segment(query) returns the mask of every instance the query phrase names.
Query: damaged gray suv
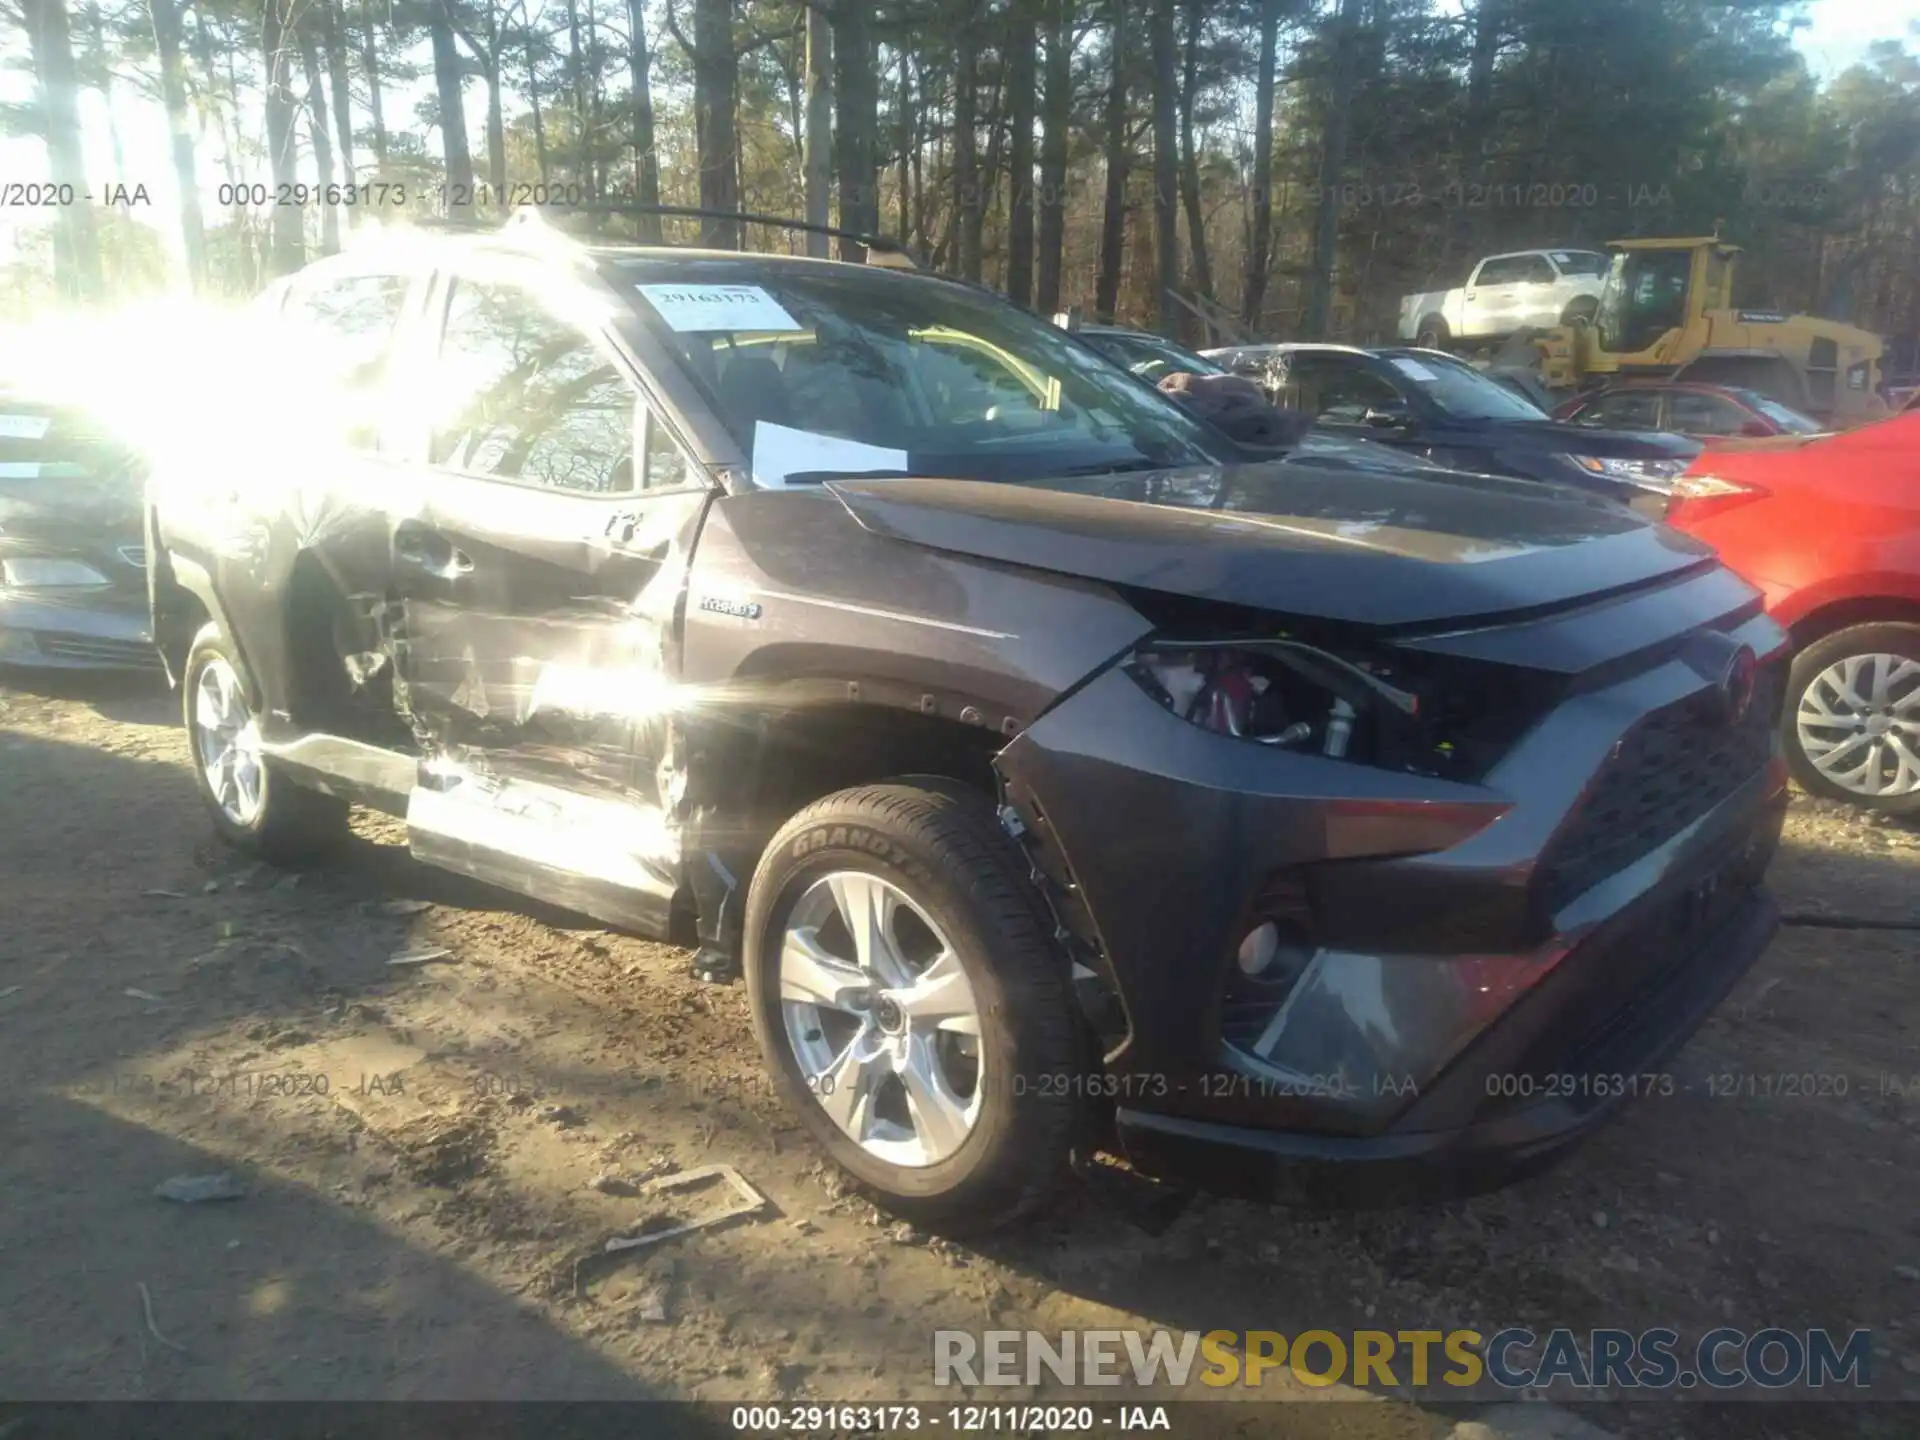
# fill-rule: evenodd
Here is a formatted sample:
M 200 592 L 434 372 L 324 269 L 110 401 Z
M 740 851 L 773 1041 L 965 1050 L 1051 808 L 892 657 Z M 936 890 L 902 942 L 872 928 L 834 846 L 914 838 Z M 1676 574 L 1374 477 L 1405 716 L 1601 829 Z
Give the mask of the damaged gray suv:
M 290 364 L 326 370 L 326 407 L 303 369 L 280 443 L 155 477 L 148 511 L 154 630 L 180 691 L 201 791 L 221 836 L 275 862 L 305 861 L 341 840 L 352 803 L 401 815 L 420 858 L 651 936 L 686 938 L 710 978 L 745 974 L 756 1037 L 777 1086 L 820 1146 L 883 1206 L 930 1225 L 994 1225 L 1032 1209 L 1089 1153 L 1178 1186 L 1353 1204 L 1484 1189 L 1546 1164 L 1635 1095 L 1672 1093 L 1657 1072 L 1762 952 L 1777 922 L 1762 882 L 1786 802 L 1775 738 L 1784 642 L 1753 591 L 1696 544 L 1599 501 L 1536 483 L 1443 473 L 1360 442 L 1314 442 L 1260 464 L 1061 330 L 965 285 L 899 268 L 715 252 L 582 246 L 533 225 L 339 257 L 305 269 L 271 299 Z

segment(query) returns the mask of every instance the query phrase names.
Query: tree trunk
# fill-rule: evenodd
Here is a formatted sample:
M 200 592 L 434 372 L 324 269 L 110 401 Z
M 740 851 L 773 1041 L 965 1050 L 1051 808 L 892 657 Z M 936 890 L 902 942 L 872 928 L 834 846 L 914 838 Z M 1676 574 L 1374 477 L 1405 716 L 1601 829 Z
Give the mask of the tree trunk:
M 1036 311 L 1050 316 L 1060 310 L 1071 116 L 1072 0 L 1045 0 L 1046 44 L 1043 128 L 1040 161 Z
M 88 0 L 84 13 L 90 53 L 87 62 L 105 109 L 114 179 L 123 182 L 127 179 L 123 141 L 113 95 L 111 67 L 104 26 L 96 0 Z
M 831 221 L 833 72 L 831 21 L 824 0 L 805 0 L 805 106 L 803 152 L 805 215 L 809 225 L 826 226 Z M 825 258 L 830 252 L 829 238 L 823 234 L 809 234 L 806 238 L 806 253 L 816 258 Z
M 1338 250 L 1341 178 L 1344 170 L 1352 96 L 1355 82 L 1357 26 L 1361 0 L 1342 0 L 1338 17 L 1318 187 L 1318 212 L 1302 325 L 1304 339 L 1325 339 L 1329 321 Z
M 72 186 L 76 203 L 56 207 L 53 227 L 56 282 L 67 297 L 89 300 L 99 297 L 103 289 L 101 263 L 93 201 L 83 198 L 87 190 L 82 133 L 78 105 L 78 85 L 65 0 L 24 0 L 31 60 L 37 84 L 51 179 L 55 185 Z
M 280 6 L 293 0 L 266 0 L 262 13 L 262 49 L 265 68 L 265 119 L 271 175 L 276 188 L 296 183 L 294 144 L 294 102 L 292 97 L 289 40 Z M 273 276 L 288 274 L 300 268 L 305 259 L 301 209 L 290 205 L 271 205 L 268 271 Z
M 1198 54 L 1205 13 L 1198 0 L 1188 0 L 1187 29 L 1185 38 L 1182 83 L 1179 96 L 1180 186 L 1185 208 L 1194 285 L 1199 295 L 1213 299 L 1213 282 L 1205 230 L 1205 222 L 1194 132 L 1194 112 L 1198 82 Z
M 912 161 L 916 146 L 916 127 L 914 113 L 910 48 L 903 39 L 898 49 L 899 71 L 898 111 L 897 204 L 897 236 L 904 244 L 911 235 L 912 216 L 910 204 L 912 184 Z
M 376 31 L 373 8 L 374 0 L 364 0 L 362 8 L 362 59 L 368 82 L 369 98 L 369 111 L 377 171 L 384 170 L 388 157 L 388 138 L 385 123 Z
M 1110 0 L 1111 12 L 1110 63 L 1111 71 L 1104 115 L 1106 180 L 1095 303 L 1096 316 L 1105 321 L 1112 321 L 1118 302 L 1126 234 L 1127 188 L 1129 163 L 1126 31 L 1125 0 Z
M 319 198 L 322 232 L 322 254 L 338 254 L 340 247 L 340 232 L 337 206 L 329 202 L 326 192 L 335 182 L 329 120 L 324 85 L 324 72 L 311 26 L 299 26 L 297 33 L 307 85 L 308 126 L 321 193 Z
M 836 105 L 835 150 L 837 161 L 841 227 L 861 234 L 879 230 L 874 138 L 878 128 L 877 111 L 878 89 L 872 33 L 872 0 L 836 0 L 832 14 Z M 843 260 L 859 260 L 865 252 L 857 243 L 842 239 L 838 249 Z
M 694 0 L 694 29 L 691 59 L 694 72 L 694 111 L 700 207 L 711 210 L 736 213 L 739 209 L 737 132 L 735 127 L 737 72 L 730 0 Z M 741 247 L 740 223 L 731 219 L 709 219 L 702 222 L 702 244 L 715 248 L 736 249 Z
M 150 0 L 149 12 L 159 70 L 159 82 L 168 124 L 170 148 L 180 210 L 179 216 L 188 280 L 196 294 L 205 287 L 207 276 L 205 224 L 201 206 L 194 137 L 191 125 L 181 53 L 181 18 L 176 0 Z
M 1037 87 L 1034 0 L 1013 0 L 1008 19 L 1009 29 L 1007 64 L 1010 117 L 1009 158 L 1010 186 L 1006 292 L 1013 303 L 1027 308 L 1032 303 L 1034 244 L 1033 200 Z
M 953 184 L 955 211 L 959 224 L 959 270 L 964 279 L 977 282 L 981 279 L 984 202 L 978 164 L 977 107 L 979 44 L 976 22 L 978 0 L 963 0 L 959 31 L 954 106 L 954 139 Z
M 340 170 L 343 181 L 351 187 L 356 178 L 347 56 L 342 42 L 340 0 L 322 0 L 319 10 L 331 96 L 332 114 L 338 137 Z M 349 205 L 348 218 L 350 224 L 357 222 L 359 206 Z
M 607 188 L 607 158 L 605 149 L 599 144 L 605 110 L 604 84 L 600 60 L 597 50 L 599 32 L 595 0 L 587 0 L 587 50 L 590 63 L 588 92 L 589 110 L 589 140 L 590 173 L 587 180 L 591 197 L 597 200 L 605 196 Z
M 526 93 L 529 103 L 536 150 L 536 159 L 542 185 L 549 183 L 550 163 L 544 115 L 541 106 L 534 42 L 530 30 L 523 49 L 526 75 Z
M 1256 126 L 1254 146 L 1251 231 L 1244 278 L 1241 317 L 1248 331 L 1258 331 L 1264 310 L 1266 289 L 1271 266 L 1274 117 L 1279 20 L 1285 0 L 1264 0 L 1261 17 L 1260 47 L 1256 88 Z
M 452 0 L 430 0 L 428 22 L 434 66 L 438 117 L 443 137 L 449 215 L 466 218 L 472 214 L 474 175 L 467 137 L 463 104 L 461 67 L 447 7 Z
M 585 189 L 591 184 L 588 149 L 588 108 L 585 69 L 578 0 L 565 0 L 569 43 L 567 62 L 572 104 L 574 135 L 574 177 L 576 184 Z
M 480 59 L 488 94 L 486 118 L 486 134 L 491 203 L 497 206 L 505 203 L 507 174 L 501 70 L 496 41 Z
M 660 204 L 659 169 L 651 88 L 651 58 L 645 33 L 645 8 L 643 0 L 628 0 L 630 35 L 629 53 L 636 199 L 641 205 L 656 206 Z M 638 221 L 638 233 L 641 243 L 655 245 L 662 243 L 662 223 L 659 215 L 641 215 Z
M 1159 332 L 1170 337 L 1178 334 L 1180 313 L 1167 293 L 1178 286 L 1178 176 L 1174 18 L 1174 0 L 1154 0 L 1149 22 L 1152 65 L 1152 128 L 1153 132 L 1154 300 L 1152 309 Z

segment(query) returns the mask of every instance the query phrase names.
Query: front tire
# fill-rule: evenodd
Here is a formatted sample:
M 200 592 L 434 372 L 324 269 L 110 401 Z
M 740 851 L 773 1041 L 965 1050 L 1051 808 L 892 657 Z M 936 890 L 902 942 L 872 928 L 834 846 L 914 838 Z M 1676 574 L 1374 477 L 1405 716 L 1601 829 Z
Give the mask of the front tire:
M 1920 625 L 1877 623 L 1850 627 L 1820 639 L 1800 652 L 1791 668 L 1783 720 L 1784 744 L 1792 775 L 1810 793 L 1901 816 L 1920 814 Z
M 232 847 L 278 865 L 292 865 L 323 857 L 341 844 L 347 834 L 348 805 L 344 801 L 303 788 L 272 772 L 262 750 L 252 689 L 235 649 L 216 624 L 209 623 L 196 634 L 190 647 L 182 678 L 183 713 L 196 782 L 218 836 Z
M 1066 959 L 1050 942 L 1037 899 L 1026 887 L 1025 863 L 984 797 L 954 789 L 885 784 L 842 791 L 818 801 L 790 820 L 770 842 L 752 881 L 745 920 L 745 970 L 756 1035 L 777 1089 L 813 1137 L 866 1195 L 891 1212 L 933 1228 L 985 1230 L 1003 1225 L 1043 1205 L 1065 1177 L 1076 1132 L 1081 1052 Z

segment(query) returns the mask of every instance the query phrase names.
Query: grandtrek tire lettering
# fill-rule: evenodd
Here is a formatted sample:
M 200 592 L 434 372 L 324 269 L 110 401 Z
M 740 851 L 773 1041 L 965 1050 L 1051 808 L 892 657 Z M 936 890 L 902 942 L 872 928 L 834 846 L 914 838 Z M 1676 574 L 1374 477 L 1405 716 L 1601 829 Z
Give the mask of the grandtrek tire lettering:
M 968 792 L 886 783 L 831 794 L 795 816 L 767 847 L 748 892 L 744 932 L 745 971 L 755 1033 L 777 1090 L 814 1138 L 877 1204 L 918 1223 L 976 1230 L 992 1229 L 1044 1204 L 1063 1181 L 1080 1116 L 1077 1096 L 1017 1084 L 1034 1076 L 1075 1071 L 1085 1064 L 1065 959 L 1048 937 L 1019 852 L 999 826 L 991 799 Z M 973 1087 L 967 1091 L 943 1068 L 940 1082 L 970 1116 L 957 1128 L 916 1062 L 948 1041 L 919 1031 L 922 998 L 937 994 L 951 1016 L 971 1027 Z M 795 915 L 819 914 L 822 886 L 833 886 L 834 913 L 796 931 Z M 907 1149 L 937 1128 L 949 1143 L 925 1148 L 932 1159 L 910 1164 Z M 857 939 L 843 903 L 856 886 L 871 897 L 857 913 Z M 911 972 L 879 984 L 871 976 L 897 963 Z M 966 1055 L 968 1028 L 951 1031 L 949 1048 Z M 801 957 L 797 972 L 784 967 L 794 946 Z M 898 1051 L 898 1067 L 888 1074 L 889 1045 Z M 858 960 L 880 957 L 867 971 Z

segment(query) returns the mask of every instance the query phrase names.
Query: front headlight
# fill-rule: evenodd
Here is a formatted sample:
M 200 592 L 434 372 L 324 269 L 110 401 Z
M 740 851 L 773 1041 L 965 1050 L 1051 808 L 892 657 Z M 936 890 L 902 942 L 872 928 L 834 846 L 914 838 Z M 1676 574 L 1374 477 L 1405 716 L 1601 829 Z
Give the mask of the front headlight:
M 1626 459 L 1569 454 L 1566 458 L 1586 473 L 1610 479 L 1665 491 L 1686 470 L 1691 462 L 1687 460 L 1656 460 Z
M 110 585 L 109 578 L 87 563 L 74 560 L 40 557 L 10 557 L 0 561 L 0 582 L 11 588 L 27 589 L 86 588 L 100 588 Z

